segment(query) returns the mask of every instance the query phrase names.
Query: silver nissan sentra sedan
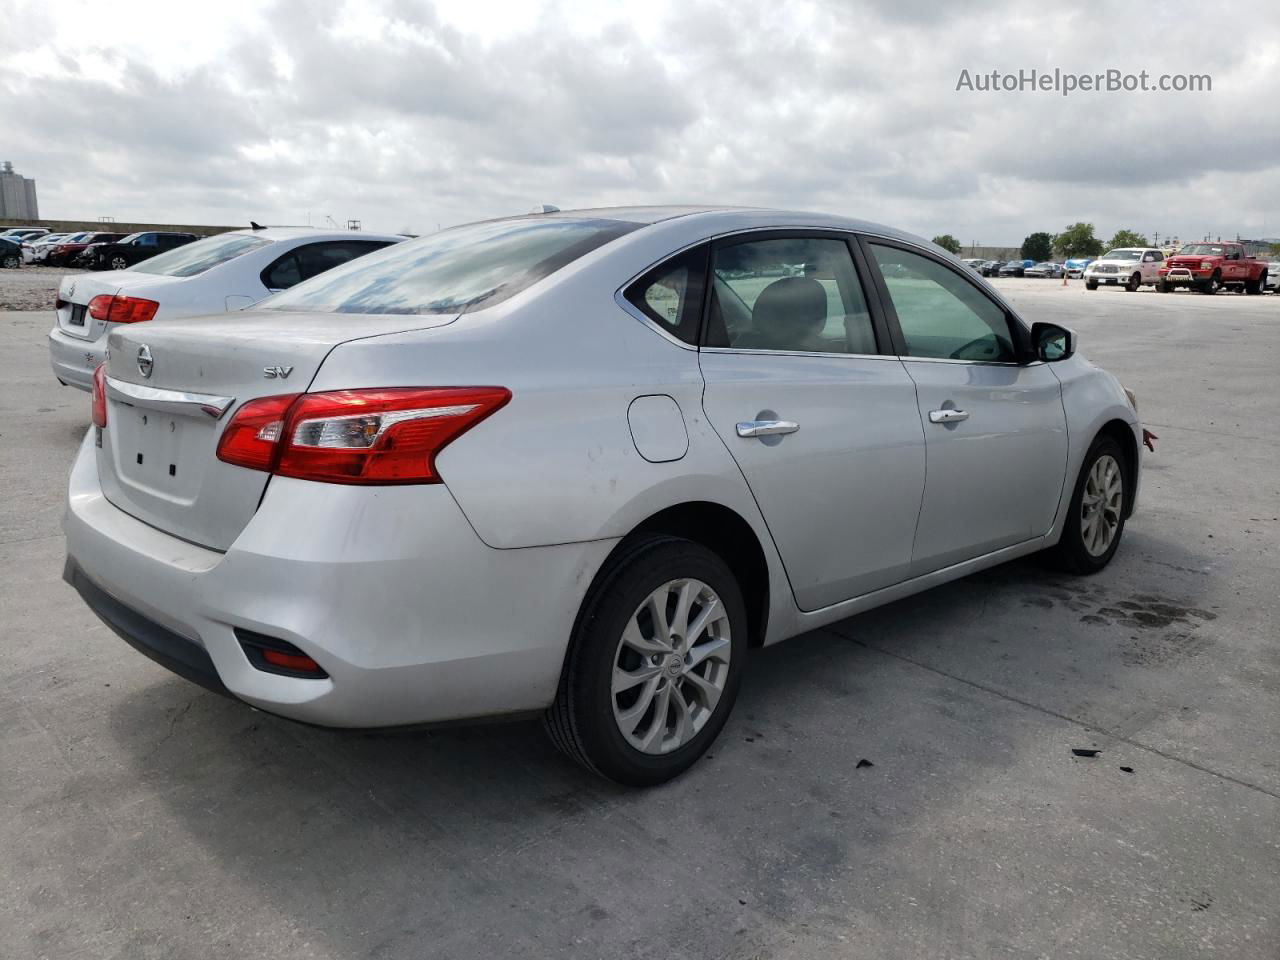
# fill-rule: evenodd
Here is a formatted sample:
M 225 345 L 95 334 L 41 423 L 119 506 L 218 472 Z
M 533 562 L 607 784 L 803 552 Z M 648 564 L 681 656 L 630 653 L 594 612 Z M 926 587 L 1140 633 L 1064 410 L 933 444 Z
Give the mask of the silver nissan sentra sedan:
M 550 212 L 461 226 L 359 258 L 237 314 L 119 326 L 95 375 L 93 419 L 69 481 L 66 578 L 96 613 L 131 645 L 183 676 L 281 716 L 332 727 L 394 726 L 540 711 L 557 746 L 590 769 L 628 785 L 658 784 L 688 768 L 720 733 L 738 692 L 748 651 L 1037 550 L 1080 575 L 1099 571 L 1113 558 L 1138 491 L 1141 430 L 1132 393 L 1077 353 L 1074 334 L 1050 323 L 1027 323 L 984 281 L 935 245 L 889 228 L 839 217 L 755 209 L 659 207 Z

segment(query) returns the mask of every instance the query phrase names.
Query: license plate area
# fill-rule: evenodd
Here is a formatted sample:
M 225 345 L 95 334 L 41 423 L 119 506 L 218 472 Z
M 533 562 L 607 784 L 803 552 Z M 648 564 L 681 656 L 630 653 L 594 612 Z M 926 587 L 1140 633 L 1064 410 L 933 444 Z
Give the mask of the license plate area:
M 82 327 L 85 325 L 86 305 L 82 304 L 71 304 L 67 323 L 72 326 Z
M 108 429 L 112 434 L 113 450 L 117 475 L 123 484 L 136 490 L 167 500 L 186 503 L 194 502 L 202 481 L 197 468 L 202 451 L 207 457 L 207 447 L 212 441 L 212 427 L 193 418 L 169 412 L 131 405 L 116 401 L 109 412 Z

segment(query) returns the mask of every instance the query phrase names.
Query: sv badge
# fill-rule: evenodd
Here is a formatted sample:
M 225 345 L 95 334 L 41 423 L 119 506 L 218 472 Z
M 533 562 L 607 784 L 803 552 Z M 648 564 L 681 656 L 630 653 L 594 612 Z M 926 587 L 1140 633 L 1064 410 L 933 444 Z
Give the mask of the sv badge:
M 293 366 L 286 366 L 275 365 L 263 367 L 263 374 L 266 379 L 285 379 L 289 377 L 293 370 Z

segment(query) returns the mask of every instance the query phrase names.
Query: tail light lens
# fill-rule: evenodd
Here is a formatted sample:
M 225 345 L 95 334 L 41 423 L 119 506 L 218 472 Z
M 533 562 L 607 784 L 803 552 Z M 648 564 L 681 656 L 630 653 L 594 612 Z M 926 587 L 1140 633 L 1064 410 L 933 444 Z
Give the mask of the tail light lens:
M 92 398 L 91 407 L 93 424 L 99 428 L 105 428 L 107 424 L 107 408 L 105 391 L 106 371 L 106 362 L 100 364 L 95 368 L 92 378 Z
M 90 300 L 87 309 L 89 315 L 96 320 L 118 323 L 134 323 L 147 321 L 153 318 L 159 307 L 158 302 L 146 299 L 116 295 L 98 295 Z
M 348 484 L 397 484 L 441 482 L 434 463 L 436 455 L 450 442 L 507 403 L 511 392 L 503 387 L 454 387 L 446 388 L 380 388 L 260 398 L 242 405 L 228 424 L 219 443 L 217 456 L 226 462 L 296 478 Z

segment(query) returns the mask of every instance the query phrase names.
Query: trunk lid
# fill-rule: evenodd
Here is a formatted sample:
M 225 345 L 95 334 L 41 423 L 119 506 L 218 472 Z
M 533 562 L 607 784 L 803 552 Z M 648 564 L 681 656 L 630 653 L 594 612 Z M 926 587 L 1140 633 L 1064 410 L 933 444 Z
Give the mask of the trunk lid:
M 107 422 L 96 457 L 104 496 L 121 510 L 176 537 L 217 550 L 227 550 L 256 511 L 270 474 L 225 463 L 215 456 L 223 428 L 243 402 L 263 396 L 305 392 L 329 352 L 339 344 L 353 340 L 449 324 L 454 316 L 370 316 L 254 313 L 117 326 L 109 335 Z M 288 370 L 287 377 L 265 375 L 268 366 Z
M 151 299 L 165 287 L 184 278 L 166 277 L 143 274 L 134 274 L 127 271 L 108 271 L 110 272 L 75 274 L 64 277 L 60 285 L 55 306 L 57 326 L 67 335 L 90 341 L 98 340 L 108 323 L 88 316 L 87 305 L 95 297 L 101 295 L 135 295 Z

